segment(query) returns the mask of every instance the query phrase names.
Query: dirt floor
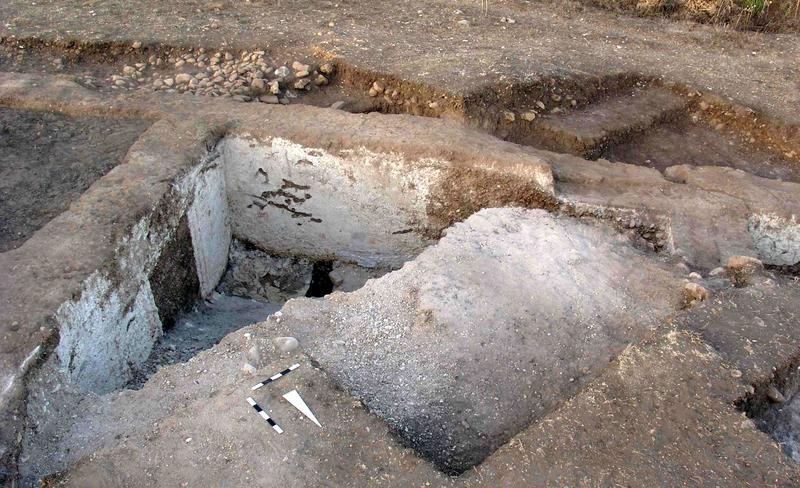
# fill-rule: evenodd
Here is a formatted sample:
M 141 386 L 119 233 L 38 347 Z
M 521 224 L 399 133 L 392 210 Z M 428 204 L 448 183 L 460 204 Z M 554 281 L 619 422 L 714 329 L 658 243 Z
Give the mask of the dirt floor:
M 115 119 L 95 117 L 70 117 L 58 114 L 6 108 L 0 107 L 0 253 L 18 247 L 33 233 L 63 211 L 95 181 L 121 162 L 128 149 L 149 125 L 147 121 L 132 119 Z
M 600 156 L 606 159 L 651 167 L 663 172 L 668 167 L 683 164 L 698 166 L 719 166 L 735 168 L 766 178 L 800 182 L 800 165 L 772 152 L 764 150 L 752 144 L 751 140 L 730 133 L 720 132 L 709 126 L 692 122 L 688 118 L 671 124 L 667 124 L 629 142 L 608 149 Z
M 588 5 L 592 2 L 546 0 L 365 2 L 316 0 L 290 5 L 272 0 L 141 2 L 135 10 L 118 0 L 0 2 L 0 387 L 0 485 L 11 486 L 566 486 L 800 486 L 798 393 L 800 224 L 800 34 L 745 32 L 658 17 L 640 18 Z M 322 422 L 321 429 L 289 405 L 281 394 L 296 389 Z M 282 435 L 244 400 L 250 395 L 283 430 Z M 272 377 L 277 388 L 253 389 L 253 383 Z

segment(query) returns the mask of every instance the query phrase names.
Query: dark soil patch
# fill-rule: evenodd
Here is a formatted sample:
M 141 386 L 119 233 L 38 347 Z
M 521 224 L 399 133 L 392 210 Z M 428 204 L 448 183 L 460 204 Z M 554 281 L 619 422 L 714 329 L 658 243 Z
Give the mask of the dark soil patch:
M 97 117 L 69 117 L 61 114 L 29 111 L 0 107 L 0 251 L 4 252 L 19 247 L 36 231 L 65 210 L 95 181 L 119 164 L 131 145 L 150 124 L 146 120 L 112 119 Z

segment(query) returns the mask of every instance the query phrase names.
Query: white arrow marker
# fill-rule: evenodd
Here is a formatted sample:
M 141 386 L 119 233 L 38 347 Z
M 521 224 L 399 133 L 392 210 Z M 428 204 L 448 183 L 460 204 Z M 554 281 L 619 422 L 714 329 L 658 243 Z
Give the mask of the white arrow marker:
M 293 406 L 297 409 L 312 421 L 318 426 L 321 427 L 321 425 L 315 416 L 296 390 L 293 390 L 283 395 L 283 398 L 287 400 Z

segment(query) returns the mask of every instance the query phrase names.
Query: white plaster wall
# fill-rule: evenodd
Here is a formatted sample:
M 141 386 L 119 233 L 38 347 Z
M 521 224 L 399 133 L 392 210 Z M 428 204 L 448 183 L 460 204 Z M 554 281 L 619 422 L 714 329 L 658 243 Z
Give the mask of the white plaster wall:
M 113 390 L 131 373 L 129 364 L 139 364 L 147 359 L 155 342 L 161 335 L 162 327 L 148 282 L 142 282 L 132 305 L 128 307 L 118 290 L 113 289 L 112 283 L 98 273 L 93 273 L 81 299 L 76 302 L 68 302 L 58 310 L 57 319 L 62 325 L 57 353 L 63 370 L 85 388 L 101 393 Z
M 776 265 L 793 265 L 800 262 L 800 226 L 795 215 L 786 218 L 773 214 L 752 215 L 748 223 L 748 229 L 753 239 L 754 245 L 759 254 L 759 258 L 767 264 Z
M 115 268 L 109 271 L 97 271 L 84 281 L 80 297 L 62 304 L 54 315 L 59 329 L 59 343 L 56 348 L 58 368 L 73 382 L 86 389 L 101 393 L 123 386 L 131 377 L 134 370 L 147 359 L 155 343 L 162 334 L 162 326 L 149 282 L 149 277 L 167 243 L 172 237 L 188 206 L 201 170 L 205 166 L 201 163 L 176 182 L 172 189 L 178 198 L 167 203 L 171 207 L 164 213 L 168 221 L 154 225 L 149 215 L 141 219 L 121 241 L 116 251 Z
M 344 151 L 335 155 L 319 149 L 309 148 L 278 138 L 259 140 L 243 137 L 227 137 L 218 146 L 225 162 L 225 171 L 233 233 L 273 252 L 299 254 L 314 257 L 335 257 L 368 267 L 383 266 L 397 267 L 420 252 L 431 243 L 417 232 L 427 221 L 426 207 L 430 190 L 441 177 L 443 163 L 435 160 L 417 161 L 410 165 L 401 155 L 373 153 L 363 149 Z
M 59 326 L 60 341 L 56 349 L 61 369 L 73 381 L 85 388 L 100 393 L 109 391 L 124 384 L 132 373 L 131 368 L 145 361 L 162 332 L 162 326 L 149 284 L 148 273 L 156 259 L 165 237 L 155 236 L 148 232 L 149 219 L 145 218 L 136 225 L 131 234 L 122 244 L 116 281 L 98 270 L 85 281 L 81 295 L 77 300 L 65 302 L 58 308 L 55 318 Z
M 201 295 L 205 298 L 211 294 L 226 270 L 231 239 L 231 230 L 226 191 L 224 171 L 221 159 L 218 158 L 205 164 L 199 173 L 194 188 L 194 197 L 187 213 Z

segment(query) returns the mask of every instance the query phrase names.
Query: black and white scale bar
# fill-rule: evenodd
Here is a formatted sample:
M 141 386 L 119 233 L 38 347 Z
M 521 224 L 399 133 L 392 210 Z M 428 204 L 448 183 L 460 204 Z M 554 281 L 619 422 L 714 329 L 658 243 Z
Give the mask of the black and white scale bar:
M 282 434 L 283 432 L 282 428 L 258 405 L 253 398 L 249 397 L 247 399 L 248 402 L 258 413 L 278 434 Z
M 258 389 L 286 375 L 300 366 L 300 364 L 293 364 L 288 368 L 274 375 L 268 379 L 261 382 L 261 383 L 255 385 L 250 389 L 253 391 Z

